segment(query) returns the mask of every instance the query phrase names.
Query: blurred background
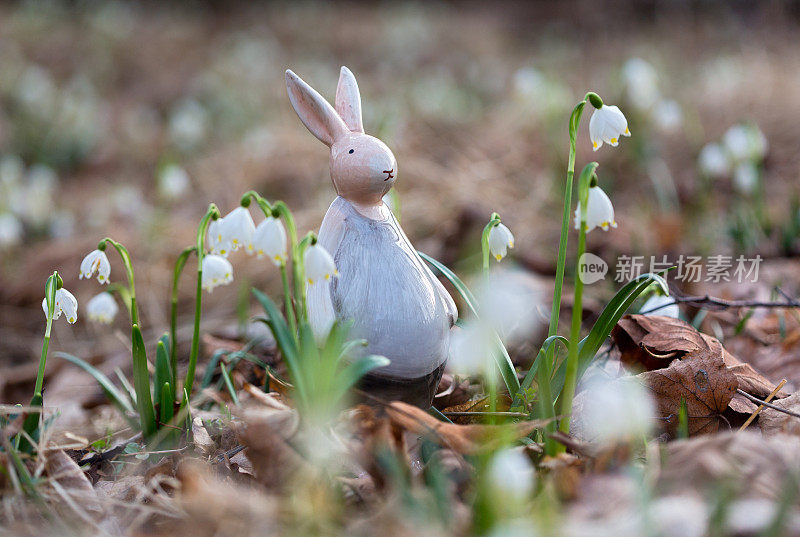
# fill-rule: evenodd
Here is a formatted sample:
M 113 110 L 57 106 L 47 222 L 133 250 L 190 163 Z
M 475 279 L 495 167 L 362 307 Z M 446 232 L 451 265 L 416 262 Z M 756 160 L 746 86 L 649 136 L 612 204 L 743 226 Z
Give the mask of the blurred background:
M 254 189 L 270 200 L 284 199 L 295 212 L 300 233 L 317 229 L 334 192 L 328 175 L 328 150 L 304 129 L 289 105 L 282 74 L 289 67 L 332 101 L 341 64 L 352 68 L 360 85 L 366 131 L 385 140 L 399 161 L 397 189 L 403 226 L 415 246 L 467 275 L 478 265 L 480 230 L 494 210 L 516 234 L 516 248 L 503 264 L 538 290 L 545 310 L 555 266 L 568 145 L 567 120 L 574 105 L 591 89 L 626 113 L 633 136 L 593 154 L 588 140 L 588 109 L 579 136 L 577 170 L 591 160 L 600 162 L 599 181 L 614 202 L 618 229 L 589 234 L 588 249 L 608 260 L 620 255 L 761 255 L 764 259 L 757 284 L 704 284 L 683 290 L 733 298 L 770 298 L 775 284 L 794 297 L 800 289 L 800 203 L 800 2 L 480 2 L 286 3 L 262 4 L 215 2 L 156 3 L 34 1 L 0 7 L 0 403 L 27 399 L 36 373 L 44 324 L 41 305 L 46 277 L 56 268 L 82 306 L 100 290 L 96 281 L 78 281 L 79 261 L 106 235 L 126 244 L 133 258 L 146 341 L 151 344 L 167 328 L 171 271 L 179 251 L 193 243 L 197 225 L 210 201 L 229 213 L 245 190 Z M 204 331 L 234 337 L 249 330 L 249 288 L 254 285 L 278 295 L 280 277 L 272 263 L 234 253 L 235 282 L 204 296 Z M 119 316 L 111 328 L 92 325 L 83 314 L 75 325 L 56 322 L 51 349 L 67 351 L 110 369 L 129 364 L 126 321 Z M 191 262 L 181 285 L 179 345 L 186 348 L 193 311 L 194 275 Z M 587 290 L 587 310 L 596 309 L 617 285 L 609 278 Z M 58 378 L 72 391 L 95 383 L 77 374 Z M 122 265 L 112 254 L 112 282 L 123 277 Z M 48 374 L 64 365 L 51 358 Z

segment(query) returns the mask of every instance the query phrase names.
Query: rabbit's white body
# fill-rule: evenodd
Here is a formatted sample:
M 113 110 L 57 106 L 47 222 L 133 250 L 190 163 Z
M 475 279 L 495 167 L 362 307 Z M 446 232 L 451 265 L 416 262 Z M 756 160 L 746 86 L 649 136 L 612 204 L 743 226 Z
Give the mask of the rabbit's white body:
M 399 378 L 417 378 L 427 375 L 439 367 L 447 358 L 450 330 L 458 315 L 453 300 L 414 249 L 391 211 L 383 204 L 366 216 L 347 200 L 338 196 L 328 209 L 320 229 L 319 243 L 333 255 L 340 277 L 308 286 L 308 301 L 310 320 L 316 334 L 320 337 L 326 335 L 335 319 L 353 321 L 352 337 L 365 339 L 368 343 L 363 353 L 382 355 L 390 359 L 391 364 L 373 372 L 383 376 Z
M 327 211 L 318 236 L 319 243 L 333 256 L 339 275 L 327 281 L 315 281 L 307 287 L 308 309 L 311 324 L 318 339 L 325 338 L 335 320 L 354 322 L 351 337 L 367 340 L 368 346 L 362 352 L 386 356 L 392 363 L 368 374 L 387 378 L 389 382 L 419 380 L 426 393 L 416 404 L 429 405 L 449 349 L 449 332 L 457 317 L 457 310 L 451 297 L 418 255 L 382 198 L 392 187 L 397 177 L 397 162 L 390 149 L 375 137 L 365 134 L 362 119 L 360 93 L 354 76 L 346 67 L 342 67 L 336 93 L 335 109 L 316 91 L 291 71 L 286 72 L 287 91 L 292 105 L 304 125 L 330 149 L 330 172 L 338 196 Z

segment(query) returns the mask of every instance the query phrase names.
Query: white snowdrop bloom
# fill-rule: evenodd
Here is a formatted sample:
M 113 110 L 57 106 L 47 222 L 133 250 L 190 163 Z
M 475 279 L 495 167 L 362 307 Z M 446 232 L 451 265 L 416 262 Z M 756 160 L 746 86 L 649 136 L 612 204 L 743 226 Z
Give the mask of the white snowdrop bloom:
M 754 163 L 747 161 L 749 162 L 743 162 L 736 166 L 733 172 L 733 184 L 736 190 L 744 194 L 751 194 L 755 191 L 758 184 L 759 176 L 759 172 Z
M 609 228 L 616 228 L 617 224 L 614 218 L 614 210 L 610 199 L 604 191 L 598 186 L 593 186 L 589 188 L 587 203 L 586 232 L 587 233 L 598 227 L 608 232 Z M 580 204 L 575 208 L 575 221 L 574 226 L 577 231 L 579 229 L 581 217 Z
M 650 431 L 656 411 L 655 406 L 645 386 L 632 377 L 610 380 L 599 375 L 592 378 L 586 383 L 583 403 L 575 416 L 580 422 L 580 429 L 584 430 L 590 440 L 595 440 L 605 443 L 634 438 L 639 439 Z
M 664 131 L 670 132 L 675 131 L 679 128 L 683 120 L 683 112 L 679 104 L 673 100 L 660 100 L 655 106 L 653 110 L 653 118 L 657 126 Z
M 702 172 L 712 177 L 722 177 L 727 176 L 730 172 L 730 164 L 729 159 L 724 149 L 718 143 L 709 143 L 702 148 L 698 158 L 698 163 Z
M 447 370 L 454 374 L 465 377 L 469 377 L 483 375 L 492 370 L 491 346 L 492 342 L 492 331 L 485 323 L 473 320 L 452 332 L 449 349 L 449 358 L 447 362 Z
M 110 324 L 115 317 L 119 309 L 117 304 L 112 295 L 106 291 L 95 296 L 87 302 L 86 307 L 87 314 L 90 320 L 102 324 Z
M 211 293 L 215 287 L 228 284 L 233 280 L 233 268 L 230 262 L 224 257 L 212 254 L 204 256 L 202 264 L 202 288 Z
M 528 338 L 535 329 L 549 318 L 549 311 L 543 315 L 548 298 L 549 290 L 541 281 L 525 271 L 501 269 L 490 274 L 488 280 L 482 278 L 476 289 L 477 302 L 480 306 L 479 313 L 481 322 L 486 323 L 506 341 L 510 338 Z
M 650 63 L 643 59 L 638 57 L 629 59 L 623 67 L 622 72 L 626 87 L 627 94 L 632 104 L 639 109 L 647 109 L 654 105 L 660 98 L 660 92 L 658 88 L 658 77 L 655 69 Z
M 253 242 L 253 238 L 255 231 L 255 225 L 248 209 L 240 206 L 236 208 L 223 218 L 218 230 L 218 234 L 221 238 L 221 242 L 228 244 L 233 251 L 243 248 L 249 253 L 253 253 L 254 249 Z
M 32 65 L 25 70 L 19 77 L 15 91 L 17 99 L 29 110 L 40 117 L 45 117 L 53 112 L 58 96 L 58 90 L 51 74 L 45 69 L 36 65 Z
M 620 136 L 630 136 L 626 118 L 617 106 L 611 106 L 603 105 L 600 109 L 595 109 L 590 119 L 589 128 L 590 138 L 595 152 L 602 146 L 604 142 L 617 147 Z
M 723 143 L 734 159 L 738 161 L 750 158 L 750 136 L 747 129 L 744 125 L 738 124 L 729 128 L 725 133 L 723 137 Z
M 23 227 L 17 217 L 10 213 L 2 213 L 0 216 L 0 248 L 3 248 L 17 245 L 22 241 L 23 233 Z
M 190 181 L 188 173 L 180 166 L 173 164 L 169 164 L 160 171 L 158 178 L 158 190 L 160 195 L 165 199 L 172 200 L 176 199 L 185 194 L 189 187 Z
M 535 470 L 529 459 L 519 447 L 511 449 L 504 449 L 493 455 L 488 467 L 488 479 L 491 487 L 496 491 L 503 492 L 517 499 L 523 499 L 531 495 L 534 489 L 536 475 Z
M 649 518 L 656 527 L 656 534 L 665 537 L 702 537 L 707 535 L 707 529 L 709 513 L 702 499 L 692 495 L 675 495 L 658 498 L 652 501 L 648 507 Z
M 223 218 L 219 218 L 210 222 L 207 231 L 207 237 L 206 237 L 210 253 L 226 257 L 232 249 L 231 245 L 227 242 L 223 240 L 222 230 Z
M 678 306 L 671 297 L 657 293 L 653 293 L 646 301 L 639 310 L 642 314 L 646 315 L 665 316 L 680 319 L 680 310 Z
M 105 284 L 109 283 L 109 279 L 111 267 L 107 256 L 105 252 L 98 249 L 95 249 L 86 256 L 81 263 L 79 279 L 90 279 L 96 272 L 98 283 Z
M 64 288 L 56 290 L 55 297 L 55 301 L 53 319 L 54 320 L 58 319 L 61 315 L 63 313 L 70 324 L 76 323 L 77 317 L 78 304 L 74 295 Z M 46 297 L 43 299 L 42 306 L 46 317 L 48 313 L 47 301 Z
M 174 143 L 185 149 L 190 149 L 202 141 L 206 134 L 208 127 L 208 115 L 204 107 L 199 103 L 192 99 L 187 99 L 178 104 L 173 110 L 170 115 L 168 128 L 170 137 Z
M 288 257 L 287 244 L 287 235 L 281 220 L 273 217 L 268 217 L 256 227 L 253 239 L 253 246 L 258 258 L 266 256 L 277 265 L 285 263 Z
M 488 240 L 489 249 L 492 256 L 494 256 L 499 263 L 507 254 L 507 248 L 514 248 L 514 237 L 508 227 L 499 222 L 496 226 L 492 227 L 489 233 Z
M 317 281 L 328 280 L 333 276 L 338 276 L 338 272 L 336 268 L 334 260 L 328 251 L 318 243 L 308 247 L 304 256 L 304 262 L 306 277 L 309 284 L 312 285 Z
M 775 519 L 778 513 L 779 506 L 777 502 L 763 498 L 744 498 L 731 503 L 726 511 L 725 527 L 731 534 L 748 535 L 760 534 L 765 531 Z
M 723 136 L 723 143 L 734 159 L 738 161 L 750 160 L 759 161 L 765 157 L 768 149 L 768 144 L 766 138 L 761 130 L 756 125 L 748 125 L 738 124 L 729 128 Z
M 26 176 L 24 188 L 15 189 L 9 205 L 15 208 L 15 212 L 24 220 L 36 226 L 41 226 L 45 225 L 51 214 L 54 204 L 53 193 L 58 181 L 58 177 L 53 169 L 45 165 L 38 164 L 31 167 Z

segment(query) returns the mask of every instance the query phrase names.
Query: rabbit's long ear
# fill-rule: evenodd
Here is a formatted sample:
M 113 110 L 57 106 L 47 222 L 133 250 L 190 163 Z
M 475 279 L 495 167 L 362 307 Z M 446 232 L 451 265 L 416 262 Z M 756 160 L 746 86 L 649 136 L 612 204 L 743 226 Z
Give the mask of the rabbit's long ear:
M 346 67 L 342 65 L 336 93 L 335 104 L 336 110 L 349 129 L 354 132 L 364 132 L 362 117 L 360 93 L 356 80 L 352 72 Z
M 318 93 L 292 71 L 287 69 L 285 76 L 288 93 L 292 105 L 300 119 L 310 132 L 329 147 L 340 137 L 348 132 L 347 127 L 331 105 Z

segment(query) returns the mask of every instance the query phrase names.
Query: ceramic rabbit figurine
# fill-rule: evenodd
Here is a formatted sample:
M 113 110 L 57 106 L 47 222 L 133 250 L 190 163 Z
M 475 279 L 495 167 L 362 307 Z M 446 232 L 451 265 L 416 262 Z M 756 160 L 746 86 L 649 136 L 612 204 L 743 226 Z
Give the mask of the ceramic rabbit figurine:
M 319 243 L 332 254 L 339 272 L 339 277 L 308 286 L 308 305 L 310 321 L 317 337 L 325 337 L 336 318 L 354 322 L 351 337 L 367 339 L 366 353 L 386 356 L 392 363 L 364 377 L 361 388 L 389 400 L 398 399 L 427 408 L 435 393 L 448 355 L 450 330 L 457 318 L 457 310 L 452 298 L 419 256 L 382 198 L 393 187 L 397 174 L 397 163 L 390 149 L 380 140 L 364 133 L 359 90 L 354 76 L 348 68 L 342 66 L 335 99 L 335 109 L 317 92 L 290 70 L 286 70 L 286 82 L 290 100 L 298 116 L 311 133 L 330 148 L 330 175 L 338 196 L 329 207 L 320 228 Z

